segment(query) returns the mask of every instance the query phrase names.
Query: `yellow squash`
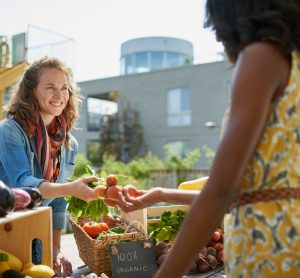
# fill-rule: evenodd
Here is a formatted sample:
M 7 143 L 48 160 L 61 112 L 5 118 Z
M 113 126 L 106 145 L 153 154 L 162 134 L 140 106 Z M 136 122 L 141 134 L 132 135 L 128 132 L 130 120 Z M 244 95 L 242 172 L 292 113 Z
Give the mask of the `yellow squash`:
M 53 269 L 46 265 L 32 265 L 28 264 L 27 263 L 28 267 L 24 269 L 23 270 L 21 274 L 30 276 L 33 278 L 50 278 L 54 276 L 55 274 L 53 270 Z
M 0 248 L 0 253 L 3 253 L 7 255 L 8 257 L 8 261 L 6 262 L 10 268 L 11 269 L 19 272 L 20 270 L 21 272 L 22 268 L 23 265 L 20 259 L 17 258 L 17 257 L 10 253 L 1 249 Z
M 178 187 L 178 189 L 185 190 L 202 190 L 209 177 L 207 176 L 193 180 L 184 182 L 182 182 Z

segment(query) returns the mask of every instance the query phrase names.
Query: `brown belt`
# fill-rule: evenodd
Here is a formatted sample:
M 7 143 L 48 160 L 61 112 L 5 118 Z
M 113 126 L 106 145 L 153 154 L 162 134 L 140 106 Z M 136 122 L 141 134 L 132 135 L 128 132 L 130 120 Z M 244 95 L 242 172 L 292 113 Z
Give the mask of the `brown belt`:
M 267 202 L 275 200 L 284 199 L 300 199 L 300 188 L 281 188 L 279 189 L 272 189 L 260 190 L 242 194 L 236 197 L 233 203 L 230 208 L 230 210 L 231 210 L 237 207 L 252 203 L 263 202 Z

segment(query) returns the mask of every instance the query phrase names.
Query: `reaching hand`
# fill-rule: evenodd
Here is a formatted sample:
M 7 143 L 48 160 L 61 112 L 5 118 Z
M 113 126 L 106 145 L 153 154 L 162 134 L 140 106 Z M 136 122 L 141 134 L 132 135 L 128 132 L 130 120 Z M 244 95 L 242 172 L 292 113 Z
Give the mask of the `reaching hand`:
M 88 202 L 99 199 L 96 193 L 93 189 L 88 186 L 89 183 L 92 182 L 98 181 L 98 178 L 95 176 L 92 176 L 88 177 L 80 178 L 75 181 L 70 183 L 70 188 L 69 186 L 70 191 L 70 195 L 80 199 L 87 202 Z
M 72 273 L 72 265 L 70 261 L 66 259 L 60 250 L 61 249 L 55 248 L 54 247 L 53 254 L 53 269 L 55 273 L 56 276 L 61 277 L 71 277 Z
M 161 188 L 157 187 L 156 187 L 149 190 L 142 190 L 138 191 L 138 196 L 136 197 L 132 197 L 128 194 L 127 190 L 123 190 L 123 191 L 118 193 L 118 199 L 119 203 L 118 204 L 123 211 L 128 212 L 133 211 L 147 207 L 148 207 L 160 201 Z

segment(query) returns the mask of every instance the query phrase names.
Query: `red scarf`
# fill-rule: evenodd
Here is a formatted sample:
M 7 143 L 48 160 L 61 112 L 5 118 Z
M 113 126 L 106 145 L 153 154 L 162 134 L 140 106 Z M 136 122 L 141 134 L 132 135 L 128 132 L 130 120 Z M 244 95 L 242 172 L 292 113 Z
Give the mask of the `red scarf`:
M 64 142 L 66 137 L 66 121 L 63 115 L 55 117 L 48 128 L 45 127 L 43 120 L 41 116 L 39 116 L 39 121 L 35 128 L 36 140 L 36 146 L 38 157 L 39 162 L 42 169 L 43 177 L 47 180 L 51 182 L 55 182 L 60 172 L 61 154 L 61 146 Z

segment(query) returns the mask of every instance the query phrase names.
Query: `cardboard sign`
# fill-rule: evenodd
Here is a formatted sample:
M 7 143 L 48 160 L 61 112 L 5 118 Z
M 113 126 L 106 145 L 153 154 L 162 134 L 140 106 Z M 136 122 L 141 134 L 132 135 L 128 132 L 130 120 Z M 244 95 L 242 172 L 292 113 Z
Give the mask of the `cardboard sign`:
M 112 244 L 109 245 L 112 276 L 114 278 L 152 278 L 157 270 L 156 259 L 154 251 L 154 245 L 152 240 L 142 240 L 140 241 L 135 241 L 126 243 Z

